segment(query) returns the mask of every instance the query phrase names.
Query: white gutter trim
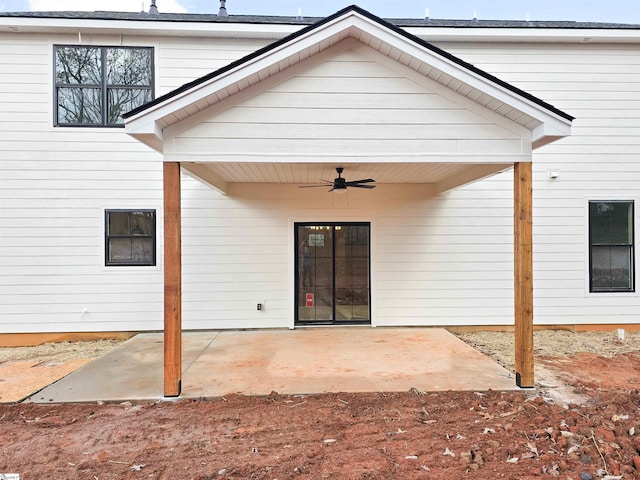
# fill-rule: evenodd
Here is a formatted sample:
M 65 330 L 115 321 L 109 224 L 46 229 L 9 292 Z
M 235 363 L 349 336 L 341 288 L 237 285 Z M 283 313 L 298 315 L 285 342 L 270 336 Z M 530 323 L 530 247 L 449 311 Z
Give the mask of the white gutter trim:
M 62 33 L 77 32 L 78 30 L 111 33 L 115 31 L 141 35 L 173 36 L 177 34 L 192 35 L 199 35 L 215 37 L 226 37 L 233 36 L 251 38 L 277 39 L 295 32 L 309 25 L 245 23 L 189 22 L 118 20 L 77 19 L 66 18 L 62 19 L 19 17 L 0 17 L 0 33 L 3 27 L 18 29 L 16 33 L 55 32 Z
M 0 17 L 0 33 L 5 26 L 9 31 L 16 33 L 43 32 L 75 33 L 80 29 L 87 31 L 111 33 L 115 31 L 122 33 L 143 35 L 172 36 L 176 34 L 221 37 L 279 39 L 310 25 L 307 24 L 230 23 L 214 22 L 196 22 L 133 20 L 110 20 L 70 18 Z M 423 26 L 398 27 L 426 41 L 452 41 L 549 42 L 590 43 L 640 43 L 640 26 L 636 29 L 617 29 L 613 28 L 591 29 L 565 28 L 545 28 L 525 27 L 521 28 L 471 27 L 435 27 Z
M 520 29 L 513 28 L 445 27 L 401 27 L 406 31 L 426 41 L 467 41 L 539 43 L 559 42 L 574 43 L 640 43 L 640 29 L 605 29 L 541 28 L 524 27 Z

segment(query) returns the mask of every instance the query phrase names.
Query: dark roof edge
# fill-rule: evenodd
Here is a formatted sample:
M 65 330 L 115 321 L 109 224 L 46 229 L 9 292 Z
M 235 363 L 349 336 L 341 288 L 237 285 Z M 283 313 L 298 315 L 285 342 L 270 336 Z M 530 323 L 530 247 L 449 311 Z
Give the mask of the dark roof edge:
M 124 114 L 123 118 L 127 119 L 145 110 L 163 102 L 241 65 L 299 37 L 351 11 L 356 12 L 433 52 L 486 79 L 540 106 L 569 121 L 573 121 L 575 118 L 541 99 L 518 88 L 433 45 L 379 17 L 356 5 L 346 7 L 314 24 L 310 25 L 256 51 L 221 68 L 184 85 Z
M 0 18 L 68 19 L 77 20 L 103 20 L 108 21 L 117 20 L 176 23 L 265 24 L 296 25 L 300 26 L 315 24 L 325 17 L 305 17 L 266 15 L 239 15 L 219 16 L 215 14 L 189 13 L 168 13 L 150 14 L 146 12 L 86 11 L 37 11 L 33 12 L 0 12 Z M 571 30 L 575 29 L 624 30 L 640 30 L 640 24 L 580 21 L 531 20 L 463 19 L 408 18 L 388 18 L 387 21 L 401 27 L 462 28 L 482 29 L 486 28 L 509 29 L 515 28 L 524 29 L 558 29 Z
M 195 80 L 181 86 L 176 89 L 153 100 L 123 115 L 125 119 L 137 114 L 144 110 L 180 94 L 181 93 L 224 73 L 252 60 L 293 40 L 337 18 L 352 9 L 352 7 L 347 7 L 325 18 L 314 24 L 308 26 L 255 51 L 250 54 L 235 61 L 221 68 Z
M 513 92 L 537 104 L 570 121 L 572 121 L 576 118 L 572 116 L 537 97 L 504 81 L 444 50 L 418 37 L 407 32 L 401 28 L 394 25 L 382 19 L 359 7 L 354 8 L 363 15 L 383 25 L 408 39 L 469 70 L 496 84 Z

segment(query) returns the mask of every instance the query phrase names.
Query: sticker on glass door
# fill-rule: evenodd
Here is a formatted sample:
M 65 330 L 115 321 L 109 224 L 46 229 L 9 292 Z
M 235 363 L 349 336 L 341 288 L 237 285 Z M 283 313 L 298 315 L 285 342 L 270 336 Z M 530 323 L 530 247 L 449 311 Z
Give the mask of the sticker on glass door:
M 299 325 L 328 324 L 370 324 L 370 223 L 296 223 L 295 227 L 296 301 L 295 322 Z

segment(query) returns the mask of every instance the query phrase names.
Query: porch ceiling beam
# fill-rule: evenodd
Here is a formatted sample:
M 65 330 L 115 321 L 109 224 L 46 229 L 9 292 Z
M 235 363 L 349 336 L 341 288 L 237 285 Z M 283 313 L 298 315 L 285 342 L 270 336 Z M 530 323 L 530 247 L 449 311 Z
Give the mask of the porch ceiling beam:
M 515 163 L 514 174 L 514 288 L 515 358 L 516 382 L 519 387 L 534 388 L 533 320 L 533 291 L 532 224 L 532 163 Z
M 506 165 L 502 164 L 497 165 L 495 164 L 482 164 L 471 166 L 460 172 L 446 178 L 435 184 L 435 190 L 436 194 L 440 194 L 452 189 L 478 180 L 495 174 L 501 171 L 511 167 L 511 164 Z
M 196 180 L 201 182 L 223 194 L 227 194 L 229 187 L 228 182 L 221 177 L 204 164 L 200 163 L 181 163 L 182 168 L 185 173 Z
M 164 360 L 164 397 L 178 397 L 181 393 L 182 353 L 182 292 L 181 269 L 181 199 L 180 164 L 176 162 L 164 162 L 163 167 L 164 199 Z

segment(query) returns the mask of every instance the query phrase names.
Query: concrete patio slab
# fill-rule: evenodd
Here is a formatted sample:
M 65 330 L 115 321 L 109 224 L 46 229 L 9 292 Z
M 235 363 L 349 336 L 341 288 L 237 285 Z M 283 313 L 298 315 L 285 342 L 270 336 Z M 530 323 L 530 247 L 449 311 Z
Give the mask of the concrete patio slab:
M 235 393 L 250 395 L 267 395 L 273 391 L 283 394 L 308 394 L 330 392 L 407 391 L 412 388 L 425 391 L 460 390 L 517 390 L 513 376 L 506 370 L 444 329 L 438 328 L 395 328 L 334 327 L 290 330 L 201 332 L 184 332 L 183 337 L 183 359 L 182 398 L 219 397 Z M 140 334 L 109 353 L 32 396 L 28 401 L 42 403 L 144 400 L 163 399 L 163 334 Z

